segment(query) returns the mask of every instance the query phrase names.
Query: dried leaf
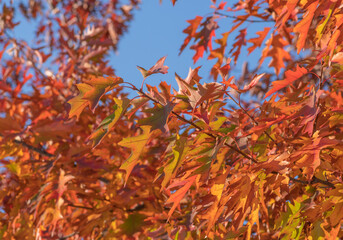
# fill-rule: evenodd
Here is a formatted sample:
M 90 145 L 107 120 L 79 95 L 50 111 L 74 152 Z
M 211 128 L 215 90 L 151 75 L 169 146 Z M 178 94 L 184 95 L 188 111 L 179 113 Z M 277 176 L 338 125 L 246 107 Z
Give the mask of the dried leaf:
M 139 66 L 137 66 L 138 70 L 140 71 L 144 78 L 144 79 L 149 76 L 153 74 L 161 73 L 164 74 L 168 73 L 168 66 L 165 66 L 163 65 L 166 58 L 167 57 L 162 57 L 162 58 L 158 60 L 156 64 L 148 70 L 146 70 L 143 68 Z

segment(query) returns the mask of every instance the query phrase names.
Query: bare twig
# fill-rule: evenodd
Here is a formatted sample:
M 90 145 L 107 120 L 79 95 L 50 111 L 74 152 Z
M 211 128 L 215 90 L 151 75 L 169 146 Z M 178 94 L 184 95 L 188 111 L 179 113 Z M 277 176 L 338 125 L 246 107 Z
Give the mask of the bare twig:
M 17 139 L 13 140 L 13 142 L 21 145 L 26 147 L 30 150 L 34 151 L 42 155 L 49 157 L 55 157 L 55 155 L 54 155 L 50 153 L 49 153 L 43 149 L 35 147 L 31 145 L 26 143 L 26 142 L 19 140 L 15 140 Z
M 328 181 L 322 180 L 314 176 L 313 175 L 311 182 L 312 183 L 320 183 L 328 186 L 332 188 L 335 188 L 334 184 Z
M 298 179 L 296 179 L 292 177 L 288 176 L 291 181 L 300 183 L 306 185 L 311 185 L 315 183 L 320 183 L 327 186 L 331 188 L 335 188 L 334 184 L 328 181 L 323 180 L 316 178 L 318 177 L 313 176 L 311 181 L 309 182 Z M 275 174 L 278 172 L 271 172 Z
M 253 23 L 263 23 L 268 22 L 275 23 L 275 21 L 273 20 L 254 20 L 246 19 L 230 15 L 223 13 L 221 13 L 217 11 L 215 11 L 214 14 L 222 16 L 233 19 L 237 20 L 242 21 Z
M 78 234 L 79 233 L 75 232 L 68 235 L 64 236 L 63 236 L 57 239 L 61 240 L 65 240 L 74 236 Z
M 80 205 L 75 205 L 71 203 L 67 203 L 69 204 L 67 206 L 76 208 L 80 208 L 88 210 L 95 210 L 93 208 Z

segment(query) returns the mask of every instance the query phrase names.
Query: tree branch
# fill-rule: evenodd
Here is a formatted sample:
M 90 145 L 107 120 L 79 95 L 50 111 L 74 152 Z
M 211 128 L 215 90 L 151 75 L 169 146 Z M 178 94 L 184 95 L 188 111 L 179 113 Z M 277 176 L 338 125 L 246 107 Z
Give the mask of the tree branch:
M 214 14 L 222 16 L 233 19 L 247 22 L 254 23 L 263 23 L 268 22 L 275 23 L 275 21 L 273 20 L 254 20 L 244 19 L 234 16 L 229 15 L 224 13 L 221 13 L 217 11 L 215 11 Z
M 76 208 L 80 208 L 88 210 L 95 210 L 93 208 L 80 205 L 75 205 L 71 203 L 68 203 L 67 206 Z
M 328 181 L 326 181 L 316 178 L 318 177 L 313 176 L 311 181 L 309 182 L 298 179 L 296 179 L 292 177 L 288 176 L 289 177 L 291 181 L 300 183 L 306 185 L 311 185 L 315 183 L 320 183 L 327 186 L 331 188 L 335 188 L 334 184 Z M 278 172 L 271 172 L 275 174 Z
M 61 240 L 64 240 L 72 237 L 78 234 L 79 233 L 75 232 L 68 235 L 64 236 L 63 236 L 57 239 Z
M 322 180 L 314 176 L 313 176 L 311 181 L 311 185 L 313 183 L 320 183 L 329 187 L 334 188 L 335 188 L 334 184 L 328 181 Z
M 313 177 L 310 183 L 297 179 L 288 176 L 292 181 L 308 185 L 308 184 L 319 183 L 323 184 L 332 188 L 335 188 L 334 184 L 328 181 L 326 181 L 319 179 L 314 176 Z M 258 163 L 259 162 L 255 159 L 249 156 L 237 148 L 225 142 L 224 145 L 230 148 L 246 158 L 256 163 Z M 182 121 L 189 124 L 200 131 L 204 130 L 193 122 L 186 119 L 177 113 L 173 111 L 170 112 Z M 136 88 L 134 85 L 132 85 L 135 89 L 137 91 L 142 95 L 155 103 L 162 105 L 160 102 L 149 96 L 141 90 Z M 258 122 L 243 108 L 229 95 L 234 102 L 239 106 L 240 106 L 243 111 L 253 120 L 255 124 L 258 124 Z M 217 139 L 217 137 L 221 137 L 215 135 L 211 133 L 206 133 L 205 131 L 205 135 L 206 134 L 212 138 Z M 269 135 L 269 134 L 265 132 L 270 139 L 274 142 L 276 141 Z M 280 174 L 277 172 L 270 172 L 274 174 Z
M 38 148 L 28 144 L 26 142 L 19 140 L 14 139 L 13 142 L 21 145 L 24 146 L 30 150 L 34 151 L 44 156 L 51 157 L 55 157 L 55 155 L 54 155 L 50 153 L 49 153 L 43 149 Z
M 250 160 L 256 163 L 257 163 L 257 160 L 252 157 L 251 157 L 234 146 L 231 145 L 225 142 L 225 144 L 224 145 L 230 148 L 241 155 Z M 195 128 L 201 131 L 203 131 L 204 130 L 193 122 L 186 119 L 177 113 L 173 111 L 171 111 L 172 114 L 182 121 L 189 124 Z M 138 89 L 135 86 L 135 90 L 137 91 L 145 97 L 158 104 L 163 105 L 163 104 L 144 93 L 142 90 Z M 206 134 L 212 138 L 216 139 L 220 136 L 213 135 L 215 134 L 205 132 L 205 134 Z
M 225 92 L 234 102 L 237 106 L 239 106 L 240 109 L 253 121 L 256 126 L 258 125 L 258 122 L 242 107 L 240 103 L 238 103 L 226 90 Z M 277 142 L 271 137 L 269 133 L 264 130 L 264 132 L 268 137 L 270 139 L 275 143 Z

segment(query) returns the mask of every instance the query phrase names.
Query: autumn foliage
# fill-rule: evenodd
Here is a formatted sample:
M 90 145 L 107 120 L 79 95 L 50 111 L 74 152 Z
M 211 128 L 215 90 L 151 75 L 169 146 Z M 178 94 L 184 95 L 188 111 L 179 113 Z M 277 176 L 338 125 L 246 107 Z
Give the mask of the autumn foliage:
M 115 49 L 123 33 L 127 30 L 135 9 L 140 4 L 139 0 L 123 1 L 119 0 L 47 1 L 32 0 L 1 3 L 0 30 L 0 111 L 0 239 L 205 239 L 343 239 L 343 33 L 343 13 L 341 0 L 258 0 L 214 1 L 206 16 L 191 16 L 184 31 L 185 39 L 175 51 L 194 50 L 194 61 L 211 67 L 211 78 L 199 77 L 199 67 L 184 73 L 168 73 L 168 58 L 161 56 L 154 66 L 140 66 L 133 70 L 142 72 L 142 87 L 136 86 L 119 76 L 108 63 L 108 54 Z M 17 25 L 15 14 L 38 21 L 35 31 L 35 45 L 16 39 L 13 34 Z M 253 68 L 245 67 L 239 76 L 233 70 L 244 51 L 247 54 L 259 53 L 259 62 Z M 161 83 L 149 85 L 145 81 L 151 74 L 163 74 Z M 136 97 L 129 98 L 128 91 L 136 91 Z M 170 86 L 171 81 L 177 82 L 177 90 Z M 174 1 L 173 5 L 187 0 Z

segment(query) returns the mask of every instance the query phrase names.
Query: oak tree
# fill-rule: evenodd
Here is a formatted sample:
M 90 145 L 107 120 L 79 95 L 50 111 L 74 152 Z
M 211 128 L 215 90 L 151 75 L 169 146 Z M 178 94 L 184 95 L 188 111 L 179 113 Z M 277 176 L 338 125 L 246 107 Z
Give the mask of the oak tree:
M 132 10 L 140 5 L 140 0 L 123 1 L 117 0 L 49 1 L 32 0 L 2 3 L 0 23 L 0 71 L 0 159 L 1 163 L 0 208 L 0 235 L 2 239 L 286 239 L 343 239 L 343 95 L 343 13 L 341 0 L 261 0 L 213 1 L 208 14 L 188 20 L 184 42 L 180 44 L 180 54 L 187 48 L 194 50 L 193 62 L 209 65 L 211 78 L 199 77 L 199 66 L 186 73 L 170 73 L 163 56 L 152 66 L 138 66 L 136 70 L 142 73 L 142 88 L 117 75 L 108 62 L 109 52 L 114 50 L 132 18 Z M 13 32 L 19 23 L 15 17 L 18 13 L 28 20 L 36 20 L 34 47 L 24 39 L 15 39 Z M 251 69 L 245 66 L 240 77 L 233 71 L 241 55 L 259 53 L 259 62 Z M 150 85 L 144 81 L 152 74 L 162 74 L 164 81 Z M 136 91 L 136 97 L 129 98 L 128 91 Z M 176 81 L 177 90 L 171 87 L 170 81 Z

